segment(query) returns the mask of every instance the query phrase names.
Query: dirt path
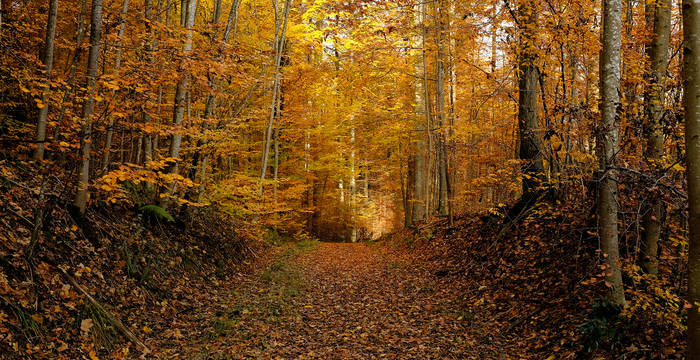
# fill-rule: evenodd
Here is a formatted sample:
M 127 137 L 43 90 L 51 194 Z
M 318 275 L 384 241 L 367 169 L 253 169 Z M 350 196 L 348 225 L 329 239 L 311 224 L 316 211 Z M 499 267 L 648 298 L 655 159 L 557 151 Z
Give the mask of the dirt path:
M 234 292 L 231 298 L 219 304 L 216 317 L 200 336 L 197 353 L 188 356 L 211 359 L 457 359 L 470 358 L 466 352 L 469 347 L 464 337 L 467 321 L 465 313 L 459 310 L 457 297 L 438 282 L 431 273 L 381 247 L 363 244 L 320 243 L 300 248 L 290 248 L 273 261 L 256 277 L 252 277 Z

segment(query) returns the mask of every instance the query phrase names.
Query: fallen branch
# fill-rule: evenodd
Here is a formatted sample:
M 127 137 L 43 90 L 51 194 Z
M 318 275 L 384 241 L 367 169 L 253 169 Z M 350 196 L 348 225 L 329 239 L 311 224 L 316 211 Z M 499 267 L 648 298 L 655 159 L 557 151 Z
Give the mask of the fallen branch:
M 93 305 L 97 308 L 108 318 L 111 323 L 117 327 L 122 333 L 124 335 L 144 353 L 150 353 L 150 349 L 133 334 L 121 321 L 108 311 L 87 292 L 82 286 L 78 284 L 76 280 L 71 276 L 63 269 L 60 269 L 64 275 L 89 301 Z

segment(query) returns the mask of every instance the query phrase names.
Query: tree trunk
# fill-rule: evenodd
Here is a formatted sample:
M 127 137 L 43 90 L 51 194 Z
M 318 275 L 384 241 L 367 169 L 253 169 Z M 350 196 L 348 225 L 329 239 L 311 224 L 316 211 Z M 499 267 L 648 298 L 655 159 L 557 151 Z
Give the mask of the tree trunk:
M 44 155 L 47 121 L 49 108 L 51 81 L 51 73 L 53 68 L 54 56 L 54 42 L 56 30 L 57 11 L 58 5 L 58 0 L 50 0 L 49 5 L 49 11 L 46 30 L 46 34 L 43 59 L 45 76 L 46 76 L 45 87 L 42 92 L 42 106 L 40 110 L 37 126 L 36 140 L 37 144 L 33 157 L 34 160 L 42 160 Z M 0 7 L 0 13 L 3 11 Z
M 413 168 L 416 162 L 411 158 L 416 155 L 413 154 L 412 153 L 406 161 L 406 173 L 404 176 L 402 173 L 402 188 L 404 212 L 404 227 L 407 228 L 411 227 L 413 223 L 413 217 L 412 213 L 413 209 L 413 205 L 411 201 L 413 198 L 413 192 L 412 181 L 415 175 Z
M 118 33 L 118 41 L 116 53 L 114 71 L 117 76 L 121 66 L 122 44 L 125 29 L 126 17 L 128 10 L 129 0 L 123 0 L 121 15 Z M 103 172 L 107 172 L 109 170 L 110 160 L 110 154 L 114 131 L 115 121 L 115 117 L 110 115 L 106 133 L 105 144 L 103 159 Z M 112 89 L 112 96 L 114 97 L 116 91 Z
M 278 92 L 277 106 L 278 112 L 277 119 L 275 122 L 273 137 L 274 147 L 273 145 L 274 151 L 273 176 L 273 187 L 274 195 L 273 193 L 274 202 L 277 203 L 278 197 L 278 181 L 280 160 L 279 157 L 280 156 L 279 141 L 282 114 L 280 113 L 283 111 L 282 106 L 282 100 L 283 102 L 282 92 L 283 90 L 280 84 L 280 88 Z
M 172 136 L 169 152 L 169 157 L 177 159 L 181 148 L 182 136 L 180 127 L 184 120 L 186 107 L 187 89 L 189 85 L 189 74 L 184 74 L 177 83 L 174 101 L 173 118 L 173 123 L 175 127 L 175 131 Z M 192 51 L 193 28 L 196 14 L 197 0 L 183 0 L 182 4 L 186 6 L 181 9 L 181 25 L 187 29 L 187 32 L 182 51 L 185 59 Z M 169 172 L 174 174 L 178 172 L 178 162 L 176 162 L 170 167 Z M 170 194 L 175 192 L 174 184 L 170 184 Z
M 81 215 L 85 212 L 88 194 L 91 142 L 91 117 L 94 105 L 94 95 L 96 90 L 97 74 L 97 69 L 100 46 L 102 27 L 102 13 L 103 5 L 102 0 L 93 0 L 92 4 L 91 15 L 90 47 L 88 57 L 88 64 L 86 73 L 87 83 L 87 96 L 83 104 L 82 113 L 82 132 L 80 142 L 80 150 L 81 158 L 78 185 L 73 204 L 78 210 Z
M 537 54 L 535 41 L 536 39 L 535 32 L 537 28 L 537 11 L 536 4 L 531 0 L 524 0 L 520 3 L 519 14 L 520 18 L 521 52 L 519 62 L 520 74 L 518 108 L 519 140 L 520 146 L 519 157 L 522 161 L 523 183 L 523 196 L 528 196 L 536 190 L 544 171 L 539 135 L 537 94 L 538 82 Z
M 151 24 L 154 20 L 153 9 L 153 4 L 152 0 L 145 0 L 145 16 L 147 32 L 146 59 L 152 69 L 154 65 L 154 58 L 153 53 L 156 48 L 156 42 L 153 27 Z M 144 164 L 145 164 L 153 160 L 153 145 L 151 133 L 147 131 L 144 137 Z M 147 110 L 148 105 L 151 99 L 151 91 L 149 91 L 142 108 L 142 120 L 144 124 L 148 124 L 151 120 L 150 116 Z M 152 190 L 153 184 L 149 182 L 145 184 L 148 190 Z M 158 7 L 160 10 L 160 1 Z
M 688 302 L 692 306 L 688 311 L 688 360 L 700 360 L 700 286 L 700 0 L 683 0 L 682 5 L 684 40 L 683 64 L 684 82 L 684 96 L 686 153 L 689 206 L 688 222 L 689 226 L 689 249 Z
M 270 115 L 266 131 L 265 145 L 263 151 L 260 181 L 259 195 L 263 196 L 264 183 L 266 176 L 272 139 L 273 127 L 275 116 L 277 112 L 277 99 L 280 88 L 281 76 L 280 72 L 282 53 L 284 47 L 287 23 L 292 0 L 286 0 L 283 15 L 283 20 L 279 22 L 275 34 L 274 46 L 275 54 L 275 71 L 273 85 L 273 90 Z M 279 27 L 281 25 L 281 31 Z
M 350 138 L 351 146 L 351 168 L 350 191 L 350 201 L 352 214 L 351 225 L 352 229 L 351 230 L 350 242 L 357 242 L 357 237 L 356 200 L 356 196 L 357 188 L 356 184 L 355 161 L 355 130 L 354 126 L 351 130 L 351 140 Z
M 654 37 L 649 47 L 650 67 L 646 98 L 647 138 L 647 157 L 652 169 L 658 169 L 661 164 L 661 160 L 664 154 L 663 142 L 664 142 L 662 125 L 661 121 L 664 113 L 665 75 L 668 62 L 668 55 L 670 32 L 671 0 L 659 0 L 658 4 L 655 2 L 647 4 L 653 19 Z M 643 228 L 644 248 L 642 254 L 642 265 L 648 273 L 654 275 L 658 275 L 658 243 L 661 227 L 662 203 L 656 195 L 651 200 L 650 208 L 643 218 Z
M 450 225 L 453 225 L 454 209 L 454 201 L 456 173 L 455 161 L 456 157 L 456 141 L 454 135 L 454 127 L 457 115 L 455 107 L 456 107 L 457 78 L 455 58 L 456 46 L 456 37 L 454 33 L 454 27 L 455 6 L 456 0 L 450 0 L 450 10 L 448 16 L 449 32 L 449 71 L 450 75 L 449 86 L 450 111 L 446 153 L 447 173 L 448 209 Z
M 440 129 L 438 136 L 438 204 L 437 208 L 439 215 L 448 215 L 448 202 L 447 159 L 446 143 L 448 127 L 447 127 L 445 96 L 444 92 L 445 80 L 445 51 L 444 47 L 445 39 L 445 28 L 446 12 L 444 8 L 446 0 L 442 0 L 436 4 L 437 8 L 437 14 L 435 18 L 437 51 L 436 72 L 436 102 L 438 114 L 438 125 Z
M 426 111 L 426 101 L 425 62 L 425 28 L 423 22 L 425 14 L 425 4 L 417 4 L 414 9 L 414 24 L 416 32 L 421 31 L 421 33 L 414 35 L 413 46 L 416 50 L 414 62 L 416 80 L 415 87 L 415 100 L 414 111 L 416 115 L 416 129 L 415 153 L 412 157 L 413 162 L 412 171 L 412 191 L 410 192 L 413 196 L 410 200 L 412 208 L 411 212 L 412 216 L 411 221 L 413 223 L 426 219 L 427 195 L 426 187 L 427 183 L 426 159 L 428 150 L 425 139 L 423 135 L 427 130 L 425 117 L 429 116 Z
M 621 0 L 603 0 L 603 32 L 602 49 L 600 61 L 601 93 L 600 105 L 601 119 L 599 130 L 599 142 L 600 173 L 601 177 L 598 184 L 598 202 L 597 207 L 598 231 L 603 252 L 605 256 L 607 283 L 610 288 L 609 301 L 613 304 L 622 308 L 626 304 L 619 261 L 618 230 L 617 181 L 617 173 L 614 169 L 618 145 L 619 127 L 616 120 L 617 108 L 619 103 L 620 63 L 621 31 L 621 17 L 622 7 Z

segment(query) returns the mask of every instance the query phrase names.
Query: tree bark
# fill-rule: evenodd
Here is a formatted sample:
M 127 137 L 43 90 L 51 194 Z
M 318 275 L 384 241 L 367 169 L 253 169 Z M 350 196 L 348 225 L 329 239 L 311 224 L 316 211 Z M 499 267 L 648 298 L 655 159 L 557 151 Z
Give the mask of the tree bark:
M 601 93 L 600 105 L 601 121 L 598 140 L 600 165 L 600 177 L 598 185 L 598 202 L 597 207 L 598 231 L 606 265 L 606 280 L 610 289 L 609 298 L 610 303 L 621 308 L 626 304 L 619 261 L 618 230 L 617 179 L 617 173 L 614 169 L 615 163 L 615 158 L 618 148 L 619 126 L 616 119 L 617 109 L 619 105 L 621 28 L 621 17 L 622 7 L 621 0 L 603 0 L 603 28 L 602 49 L 600 61 Z
M 87 83 L 87 96 L 83 104 L 82 113 L 82 132 L 80 142 L 80 150 L 81 158 L 78 185 L 73 204 L 78 210 L 81 215 L 85 212 L 88 194 L 89 170 L 90 166 L 91 136 L 92 125 L 91 120 L 94 104 L 94 95 L 96 90 L 97 74 L 97 69 L 100 47 L 102 28 L 102 13 L 103 5 L 102 0 L 93 0 L 92 4 L 91 17 L 90 46 L 88 56 L 88 64 L 86 73 Z
M 156 43 L 154 31 L 152 23 L 155 20 L 153 12 L 153 4 L 152 0 L 145 0 L 145 11 L 144 15 L 146 20 L 147 33 L 146 58 L 152 69 L 154 65 L 154 58 L 153 54 L 156 48 Z M 146 131 L 144 138 L 144 164 L 145 164 L 153 160 L 153 142 L 150 132 Z M 142 107 L 142 119 L 144 124 L 148 124 L 151 120 L 147 107 L 151 100 L 151 91 L 149 91 L 147 96 L 144 100 L 144 104 Z M 152 183 L 148 182 L 146 185 L 146 189 L 150 191 L 153 187 Z M 157 8 L 160 10 L 160 0 Z
M 275 122 L 273 138 L 274 146 L 273 145 L 274 151 L 273 176 L 273 187 L 274 195 L 273 193 L 274 202 L 277 203 L 278 199 L 278 181 L 280 161 L 280 155 L 279 142 L 281 122 L 282 102 L 283 101 L 282 94 L 282 88 L 280 85 L 280 89 L 278 92 L 277 106 L 278 112 L 277 119 Z
M 445 40 L 445 32 L 446 12 L 444 8 L 446 0 L 442 0 L 436 4 L 437 8 L 437 13 L 435 18 L 436 32 L 437 57 L 436 66 L 436 101 L 440 131 L 438 133 L 438 204 L 437 208 L 439 215 L 448 215 L 448 203 L 447 156 L 446 141 L 448 128 L 447 126 L 446 109 L 444 89 L 445 83 L 445 50 L 444 46 Z
M 544 171 L 539 134 L 537 93 L 538 89 L 538 83 L 537 52 L 536 47 L 537 11 L 536 4 L 531 0 L 522 0 L 519 7 L 521 51 L 519 62 L 520 75 L 519 84 L 518 115 L 519 133 L 518 132 L 520 146 L 519 157 L 522 161 L 523 183 L 523 196 L 528 196 L 535 191 L 540 182 Z
M 684 84 L 684 103 L 686 131 L 685 131 L 688 191 L 689 199 L 689 215 L 688 219 L 689 231 L 689 250 L 688 301 L 691 307 L 688 311 L 688 360 L 700 360 L 700 217 L 700 0 L 683 0 L 682 5 L 684 40 L 683 62 Z
M 447 135 L 447 147 L 446 152 L 447 174 L 448 206 L 449 222 L 453 226 L 454 210 L 455 205 L 454 201 L 456 173 L 455 161 L 456 155 L 456 143 L 454 131 L 454 126 L 456 122 L 457 115 L 456 108 L 457 76 L 455 59 L 456 45 L 456 37 L 454 33 L 454 28 L 455 6 L 456 0 L 450 0 L 450 10 L 448 16 L 449 32 L 449 71 L 450 75 L 449 84 L 449 96 L 450 102 L 449 113 L 449 125 Z
M 179 158 L 182 139 L 181 129 L 179 129 L 184 121 L 186 106 L 187 90 L 189 86 L 189 75 L 185 74 L 177 82 L 174 101 L 173 116 L 173 123 L 175 127 L 175 131 L 172 136 L 169 151 L 169 157 L 175 159 Z M 182 51 L 183 53 L 183 58 L 187 58 L 192 51 L 193 43 L 193 28 L 196 14 L 197 0 L 183 0 L 182 4 L 185 5 L 181 10 L 181 25 L 187 29 L 185 40 Z M 170 168 L 169 172 L 173 174 L 178 173 L 178 159 Z M 171 184 L 169 190 L 172 195 L 175 191 L 175 184 Z
M 411 224 L 426 219 L 427 195 L 426 187 L 427 183 L 426 166 L 428 149 L 423 135 L 427 130 L 425 118 L 429 116 L 426 110 L 426 94 L 425 67 L 425 28 L 423 22 L 425 14 L 425 4 L 422 3 L 415 6 L 414 11 L 414 23 L 416 34 L 413 39 L 413 46 L 415 51 L 414 68 L 417 80 L 415 84 L 415 98 L 414 111 L 416 115 L 416 125 L 415 129 L 416 137 L 413 159 L 411 184 L 412 190 L 410 193 L 414 196 L 410 200 L 412 208 L 411 215 Z M 417 31 L 421 31 L 420 35 Z
M 126 17 L 128 10 L 129 0 L 123 0 L 118 35 L 118 41 L 115 59 L 114 72 L 118 74 L 121 65 L 122 49 L 122 43 L 125 29 Z M 115 117 L 110 115 L 105 139 L 105 145 L 103 157 L 103 166 L 102 171 L 106 173 L 109 169 L 110 161 L 110 154 L 114 131 L 115 121 Z M 114 97 L 116 91 L 112 89 L 112 96 Z
M 646 155 L 652 169 L 658 169 L 661 164 L 661 160 L 664 155 L 662 120 L 664 112 L 664 105 L 666 69 L 668 64 L 668 55 L 670 32 L 671 0 L 660 0 L 647 4 L 649 11 L 653 17 L 653 21 L 654 37 L 649 47 L 649 56 L 650 64 L 649 79 L 645 98 L 647 125 L 645 131 L 647 135 L 647 144 Z M 658 275 L 658 243 L 661 229 L 662 203 L 658 197 L 654 196 L 651 200 L 650 208 L 643 218 L 643 228 L 644 248 L 642 254 L 642 264 L 647 273 L 654 275 Z
M 39 113 L 36 136 L 37 146 L 32 157 L 35 161 L 43 159 L 45 146 L 44 142 L 46 137 L 46 130 L 49 108 L 51 81 L 51 73 L 53 68 L 54 56 L 54 42 L 56 30 L 57 11 L 58 5 L 58 0 L 49 0 L 49 10 L 47 24 L 43 59 L 45 76 L 46 76 L 45 87 L 42 92 L 42 107 Z M 0 7 L 0 13 L 3 11 Z
M 280 72 L 282 53 L 284 47 L 287 23 L 292 0 L 286 0 L 283 15 L 283 20 L 278 23 L 278 28 L 276 31 L 276 36 L 274 41 L 275 59 L 275 71 L 273 85 L 273 90 L 270 115 L 269 120 L 267 125 L 265 143 L 263 151 L 261 171 L 260 180 L 259 195 L 263 196 L 264 183 L 266 176 L 272 139 L 273 127 L 275 116 L 277 112 L 277 97 L 280 90 L 281 75 Z M 281 31 L 279 28 L 281 25 Z
M 352 215 L 351 223 L 352 230 L 351 228 L 350 242 L 357 242 L 357 209 L 356 198 L 357 188 L 356 184 L 355 159 L 355 129 L 353 126 L 350 131 L 351 135 L 350 141 L 351 149 L 351 168 L 350 191 L 350 200 Z

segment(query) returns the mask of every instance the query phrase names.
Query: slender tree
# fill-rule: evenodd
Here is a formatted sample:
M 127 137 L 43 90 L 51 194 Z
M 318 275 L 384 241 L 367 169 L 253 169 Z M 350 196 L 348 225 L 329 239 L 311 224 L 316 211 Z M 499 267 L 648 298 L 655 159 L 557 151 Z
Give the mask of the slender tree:
M 259 195 L 262 196 L 268 165 L 270 151 L 272 142 L 273 128 L 275 117 L 279 109 L 278 95 L 280 91 L 281 75 L 281 63 L 285 40 L 287 24 L 291 5 L 291 0 L 286 0 L 281 20 L 277 22 L 275 37 L 273 42 L 275 54 L 274 63 L 275 70 L 273 84 L 273 90 L 270 114 L 267 126 L 262 161 L 260 180 Z
M 35 149 L 33 156 L 34 161 L 43 159 L 45 146 L 44 142 L 46 137 L 46 130 L 49 107 L 49 99 L 51 83 L 51 73 L 53 69 L 54 55 L 54 42 L 56 30 L 56 25 L 58 4 L 58 0 L 50 0 L 48 17 L 46 29 L 46 36 L 45 40 L 43 61 L 46 80 L 45 83 L 45 88 L 42 93 L 42 106 L 39 113 L 36 136 L 37 147 Z
M 519 143 L 519 156 L 522 162 L 523 182 L 523 197 L 531 197 L 538 185 L 544 171 L 539 134 L 537 93 L 539 72 L 537 65 L 536 33 L 537 27 L 537 6 L 533 0 L 522 0 L 519 5 L 520 52 L 519 61 L 518 133 Z
M 666 70 L 668 63 L 668 54 L 670 33 L 671 11 L 671 0 L 660 0 L 656 2 L 647 3 L 648 23 L 653 22 L 653 38 L 648 48 L 650 66 L 649 77 L 645 99 L 647 125 L 645 130 L 647 135 L 647 157 L 653 168 L 658 168 L 664 153 L 664 139 L 661 122 L 664 114 L 664 101 Z M 660 199 L 652 197 L 650 209 L 643 217 L 644 239 L 644 247 L 642 263 L 648 274 L 657 275 L 658 271 L 658 262 L 657 257 L 659 236 L 661 228 L 660 220 L 662 215 L 662 205 Z
M 688 312 L 688 360 L 700 360 L 700 354 L 700 0 L 683 0 L 682 5 L 684 40 L 684 58 L 683 62 L 684 84 L 685 135 L 686 145 L 687 176 L 689 201 L 689 255 L 688 302 L 692 305 Z
M 87 83 L 87 95 L 82 107 L 82 131 L 80 141 L 80 149 L 81 159 L 80 164 L 79 179 L 73 204 L 78 210 L 80 214 L 84 214 L 87 202 L 89 177 L 91 145 L 92 141 L 91 135 L 92 130 L 91 117 L 94 105 L 94 96 L 96 91 L 97 73 L 97 69 L 102 31 L 102 13 L 103 5 L 102 0 L 93 0 L 91 10 L 90 46 L 88 56 L 88 64 L 86 73 Z
M 436 88 L 435 93 L 439 128 L 437 144 L 438 160 L 438 214 L 443 215 L 448 215 L 448 188 L 447 133 L 448 130 L 446 112 L 445 93 L 444 94 L 446 66 L 445 55 L 445 43 L 446 33 L 445 24 L 447 21 L 448 11 L 444 8 L 446 0 L 440 0 L 436 5 L 435 28 L 436 34 L 435 39 L 437 51 L 436 54 Z
M 412 174 L 411 183 L 412 188 L 410 192 L 413 196 L 410 200 L 412 203 L 412 223 L 426 219 L 427 214 L 428 198 L 426 189 L 427 189 L 428 178 L 427 171 L 428 167 L 427 160 L 429 149 L 424 136 L 427 130 L 425 119 L 429 118 L 426 95 L 427 91 L 425 57 L 425 28 L 424 24 L 425 10 L 425 3 L 419 3 L 414 8 L 414 28 L 415 33 L 412 43 L 415 53 L 414 63 L 415 75 L 415 98 L 414 110 L 416 118 L 415 137 L 416 135 L 415 148 L 415 152 L 411 158 L 413 160 L 412 171 L 408 172 Z
M 123 0 L 118 33 L 118 40 L 115 59 L 114 72 L 118 73 L 121 66 L 122 52 L 122 45 L 126 23 L 126 17 L 128 12 L 129 0 Z M 111 116 L 110 115 L 106 134 L 102 168 L 103 172 L 108 171 L 110 163 L 111 147 L 114 132 L 115 120 L 115 116 Z M 112 90 L 112 95 L 115 95 L 115 90 Z
M 189 74 L 184 74 L 178 80 L 174 99 L 173 116 L 173 124 L 176 129 L 172 136 L 169 151 L 169 157 L 176 159 L 180 157 L 180 150 L 182 142 L 182 134 L 179 128 L 184 121 L 187 95 L 189 84 Z M 183 58 L 187 58 L 192 51 L 193 45 L 193 30 L 196 14 L 197 4 L 197 0 L 183 0 L 181 12 L 181 26 L 186 29 L 185 39 L 182 50 L 183 54 Z M 178 172 L 178 162 L 175 162 L 170 168 L 169 172 L 174 174 Z M 172 183 L 170 187 L 170 192 L 174 193 L 176 184 Z
M 610 288 L 609 300 L 611 304 L 621 307 L 626 305 L 621 273 L 618 240 L 617 172 L 615 168 L 615 159 L 618 149 L 619 126 L 616 119 L 617 109 L 619 102 L 620 64 L 621 30 L 621 17 L 622 7 L 621 0 L 603 0 L 603 32 L 602 41 L 603 45 L 600 60 L 601 96 L 600 102 L 601 122 L 598 130 L 599 134 L 598 140 L 600 165 L 600 177 L 598 181 L 598 198 L 597 209 L 598 233 L 605 258 L 607 282 Z

